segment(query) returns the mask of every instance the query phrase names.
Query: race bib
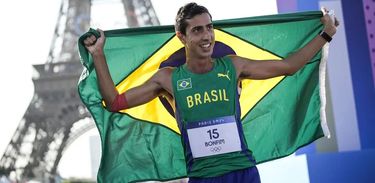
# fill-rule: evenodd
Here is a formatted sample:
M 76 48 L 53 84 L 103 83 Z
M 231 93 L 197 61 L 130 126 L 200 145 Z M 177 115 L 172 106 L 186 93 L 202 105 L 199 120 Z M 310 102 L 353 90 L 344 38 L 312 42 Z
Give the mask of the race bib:
M 232 152 L 241 151 L 241 144 L 238 130 L 236 121 L 234 116 L 226 116 L 213 119 L 195 122 L 187 123 L 187 132 L 191 150 L 192 152 L 193 158 L 205 157 L 208 156 L 222 154 Z

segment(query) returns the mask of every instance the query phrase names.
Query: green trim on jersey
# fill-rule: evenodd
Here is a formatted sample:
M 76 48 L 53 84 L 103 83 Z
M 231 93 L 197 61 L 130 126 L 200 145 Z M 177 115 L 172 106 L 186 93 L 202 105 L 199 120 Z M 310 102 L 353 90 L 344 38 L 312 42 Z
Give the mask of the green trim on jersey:
M 178 121 L 184 146 L 187 165 L 188 177 L 215 177 L 236 170 L 250 167 L 256 165 L 250 152 L 247 147 L 242 129 L 242 125 L 240 121 L 240 114 L 237 87 L 238 81 L 236 77 L 236 71 L 234 65 L 229 57 L 224 57 L 213 60 L 214 65 L 212 70 L 203 74 L 196 74 L 189 71 L 186 64 L 175 69 L 172 75 L 172 83 L 176 108 L 176 118 Z M 242 151 L 204 157 L 193 159 L 188 139 L 186 125 L 187 123 L 216 118 L 231 115 L 235 115 L 241 141 Z

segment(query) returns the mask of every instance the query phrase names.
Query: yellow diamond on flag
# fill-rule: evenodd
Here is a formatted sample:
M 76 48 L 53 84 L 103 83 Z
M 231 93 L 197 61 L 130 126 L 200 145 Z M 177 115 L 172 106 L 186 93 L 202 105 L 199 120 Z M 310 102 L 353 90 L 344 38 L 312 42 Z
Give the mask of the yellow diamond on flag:
M 147 81 L 152 75 L 156 73 L 162 63 L 170 58 L 170 56 L 179 51 L 183 48 L 183 45 L 175 35 L 173 38 L 168 41 L 139 67 L 116 86 L 117 90 L 122 93 L 132 88 L 140 85 Z M 159 124 L 169 128 L 179 134 L 180 132 L 175 119 L 168 111 L 158 97 L 145 104 L 133 108 L 120 111 L 122 113 L 126 113 L 134 118 L 153 123 Z M 241 112 L 241 117 L 242 119 L 265 95 L 282 80 L 285 76 L 264 80 L 242 80 L 242 89 L 240 98 Z M 215 34 L 216 42 L 220 42 L 231 48 L 235 53 L 236 55 L 256 60 L 279 60 L 281 58 L 267 51 L 257 47 L 249 43 L 229 34 L 215 28 Z

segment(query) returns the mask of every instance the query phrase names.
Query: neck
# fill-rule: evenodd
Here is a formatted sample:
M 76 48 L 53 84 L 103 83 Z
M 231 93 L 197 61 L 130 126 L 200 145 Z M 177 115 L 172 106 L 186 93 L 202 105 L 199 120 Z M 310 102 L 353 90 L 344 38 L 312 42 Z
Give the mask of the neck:
M 195 58 L 194 59 L 190 58 L 187 57 L 186 60 L 187 67 L 190 71 L 194 73 L 201 74 L 206 73 L 212 70 L 213 64 L 212 58 L 211 57 L 199 59 Z

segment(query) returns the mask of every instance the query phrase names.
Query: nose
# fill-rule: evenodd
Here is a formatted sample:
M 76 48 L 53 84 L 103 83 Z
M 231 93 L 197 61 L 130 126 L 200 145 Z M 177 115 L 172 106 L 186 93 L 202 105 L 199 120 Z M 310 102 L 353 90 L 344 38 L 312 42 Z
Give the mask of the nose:
M 205 27 L 203 34 L 202 39 L 206 40 L 210 40 L 210 39 L 212 36 L 212 31 L 206 28 Z

